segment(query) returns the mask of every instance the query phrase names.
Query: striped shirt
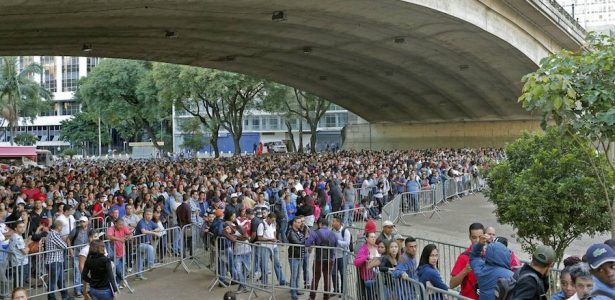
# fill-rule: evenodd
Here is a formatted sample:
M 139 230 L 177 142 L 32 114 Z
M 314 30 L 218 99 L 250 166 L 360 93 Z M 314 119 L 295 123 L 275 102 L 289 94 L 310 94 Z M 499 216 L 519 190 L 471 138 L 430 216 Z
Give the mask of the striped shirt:
M 47 251 L 46 260 L 47 264 L 58 262 L 64 262 L 64 249 L 67 249 L 67 244 L 63 241 L 58 232 L 54 230 L 50 230 L 48 233 L 47 240 L 45 244 L 45 251 Z

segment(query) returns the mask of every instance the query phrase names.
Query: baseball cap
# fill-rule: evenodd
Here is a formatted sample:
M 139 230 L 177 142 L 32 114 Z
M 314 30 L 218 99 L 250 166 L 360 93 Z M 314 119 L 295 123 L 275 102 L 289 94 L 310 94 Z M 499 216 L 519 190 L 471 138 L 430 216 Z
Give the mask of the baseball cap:
M 238 196 L 238 194 L 236 193 L 232 193 L 231 196 L 231 198 L 237 198 Z
M 82 216 L 79 218 L 79 222 L 88 222 L 88 218 L 86 216 Z
M 533 254 L 533 259 L 540 263 L 544 265 L 546 265 L 550 264 L 554 262 L 556 257 L 556 253 L 555 252 L 551 247 L 543 245 L 539 245 L 536 249 Z
M 609 246 L 605 244 L 600 243 L 598 244 L 594 244 L 590 246 L 587 250 L 586 255 L 587 261 L 589 265 L 592 269 L 597 269 L 603 264 L 607 262 L 615 262 L 615 251 Z
M 383 227 L 394 227 L 394 226 L 393 222 L 389 220 L 385 220 L 382 224 Z
M 508 247 L 508 239 L 504 237 L 499 236 L 497 237 L 492 241 L 494 242 L 498 242 L 502 244 L 507 247 Z
M 405 240 L 405 238 L 400 234 L 396 234 L 394 237 L 395 240 Z

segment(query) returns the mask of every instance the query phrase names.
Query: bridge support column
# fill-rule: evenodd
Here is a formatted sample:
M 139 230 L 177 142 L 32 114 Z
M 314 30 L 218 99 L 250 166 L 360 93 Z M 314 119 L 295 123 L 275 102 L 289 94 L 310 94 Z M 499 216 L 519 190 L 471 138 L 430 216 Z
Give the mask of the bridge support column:
M 344 131 L 344 149 L 353 149 L 357 150 L 364 149 L 380 150 L 433 148 L 446 147 L 460 148 L 465 147 L 471 148 L 482 147 L 501 147 L 521 136 L 524 131 L 532 131 L 541 130 L 539 121 L 526 121 L 483 121 L 413 124 L 348 124 Z

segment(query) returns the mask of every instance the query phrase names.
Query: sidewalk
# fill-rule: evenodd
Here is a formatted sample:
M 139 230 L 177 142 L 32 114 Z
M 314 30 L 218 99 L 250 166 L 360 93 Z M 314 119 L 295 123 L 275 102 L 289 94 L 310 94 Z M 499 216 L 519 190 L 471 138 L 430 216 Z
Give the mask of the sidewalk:
M 448 205 L 441 207 L 440 218 L 436 215 L 431 219 L 429 219 L 430 213 L 425 217 L 419 215 L 415 216 L 410 216 L 403 219 L 411 226 L 405 226 L 400 223 L 397 224 L 397 228 L 403 236 L 410 235 L 448 243 L 458 245 L 469 246 L 468 229 L 469 225 L 474 222 L 481 222 L 485 227 L 492 226 L 496 229 L 496 235 L 506 237 L 509 241 L 509 247 L 519 255 L 521 259 L 528 259 L 531 257 L 521 249 L 521 245 L 516 241 L 515 232 L 510 225 L 503 225 L 498 223 L 495 213 L 495 205 L 487 201 L 486 197 L 479 193 L 467 196 L 461 199 L 458 199 Z M 610 238 L 609 234 L 594 236 L 593 238 L 584 235 L 582 239 L 574 241 L 565 252 L 565 257 L 572 255 L 583 256 L 588 246 L 594 243 L 601 243 Z

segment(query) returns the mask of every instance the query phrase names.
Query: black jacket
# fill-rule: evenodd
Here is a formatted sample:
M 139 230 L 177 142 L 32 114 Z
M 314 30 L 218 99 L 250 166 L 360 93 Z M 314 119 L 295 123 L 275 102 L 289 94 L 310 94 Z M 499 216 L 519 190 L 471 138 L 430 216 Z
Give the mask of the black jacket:
M 97 254 L 93 255 L 88 255 L 81 276 L 82 280 L 90 284 L 90 287 L 94 288 L 99 289 L 111 288 L 114 293 L 118 291 L 118 289 L 113 272 L 112 263 L 110 259 L 103 255 Z
M 304 254 L 304 249 L 305 240 L 307 236 L 307 232 L 296 231 L 292 226 L 288 233 L 287 237 L 290 244 L 296 244 L 299 246 L 289 246 L 288 253 L 288 257 L 297 259 L 298 258 L 303 258 Z
M 546 293 L 549 289 L 548 276 L 544 276 L 531 267 L 530 264 L 525 264 L 521 269 L 519 273 L 517 278 L 521 278 L 517 282 L 513 291 L 512 292 L 512 300 L 547 300 Z M 520 277 L 530 272 L 534 273 L 542 280 L 542 285 L 537 281 L 535 277 L 531 276 L 526 276 L 522 278 Z

